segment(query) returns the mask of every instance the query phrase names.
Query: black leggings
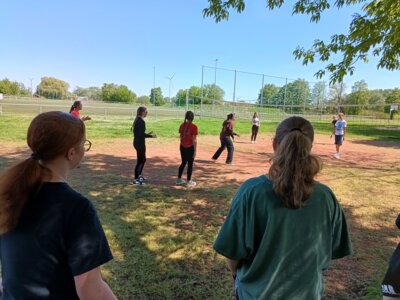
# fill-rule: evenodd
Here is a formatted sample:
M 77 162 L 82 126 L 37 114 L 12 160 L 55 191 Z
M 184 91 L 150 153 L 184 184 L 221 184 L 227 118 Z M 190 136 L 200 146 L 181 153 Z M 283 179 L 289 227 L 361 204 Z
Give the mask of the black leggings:
M 146 160 L 146 149 L 145 145 L 141 146 L 138 146 L 134 144 L 134 148 L 136 149 L 137 155 L 137 160 L 135 168 L 135 179 L 138 179 L 139 177 L 142 173 Z
M 233 158 L 234 148 L 232 140 L 230 137 L 226 137 L 221 139 L 220 138 L 221 145 L 217 150 L 213 156 L 212 159 L 217 160 L 223 151 L 227 148 L 228 154 L 226 159 L 226 163 L 232 163 Z
M 259 126 L 254 125 L 253 124 L 252 129 L 251 141 L 256 141 L 257 133 L 258 135 Z
M 188 148 L 186 148 L 181 145 L 180 144 L 181 164 L 179 167 L 178 176 L 178 178 L 181 178 L 186 164 L 188 164 L 187 171 L 187 180 L 190 181 L 191 179 L 193 166 L 194 158 L 193 159 L 194 153 L 194 146 L 192 146 Z

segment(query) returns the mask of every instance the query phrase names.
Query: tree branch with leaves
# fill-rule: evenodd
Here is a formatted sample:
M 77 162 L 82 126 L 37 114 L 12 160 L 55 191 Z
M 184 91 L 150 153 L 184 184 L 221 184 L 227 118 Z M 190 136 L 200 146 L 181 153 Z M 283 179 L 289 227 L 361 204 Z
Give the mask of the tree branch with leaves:
M 355 63 L 359 61 L 367 63 L 372 55 L 379 58 L 377 65 L 377 69 L 400 70 L 400 0 L 338 0 L 334 1 L 324 0 L 297 0 L 292 9 L 292 14 L 303 14 L 310 15 L 310 21 L 318 24 L 322 12 L 335 7 L 339 9 L 345 6 L 350 6 L 363 3 L 360 14 L 355 14 L 349 26 L 348 34 L 334 34 L 327 43 L 317 38 L 310 50 L 299 46 L 293 53 L 295 58 L 306 65 L 317 60 L 328 63 L 314 74 L 318 79 L 322 78 L 326 73 L 330 73 L 330 84 L 341 83 L 346 75 L 352 75 L 355 70 Z M 203 10 L 203 17 L 212 17 L 217 23 L 228 19 L 231 9 L 241 14 L 245 9 L 245 0 L 208 0 L 210 6 Z M 267 0 L 267 7 L 271 10 L 280 8 L 286 0 Z M 340 60 L 337 64 L 331 62 L 332 55 L 339 55 Z

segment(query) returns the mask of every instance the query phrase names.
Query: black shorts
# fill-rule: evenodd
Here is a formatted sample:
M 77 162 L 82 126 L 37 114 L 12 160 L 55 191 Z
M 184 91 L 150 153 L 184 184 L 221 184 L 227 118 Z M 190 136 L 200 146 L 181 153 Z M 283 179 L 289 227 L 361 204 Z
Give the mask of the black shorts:
M 390 260 L 389 267 L 381 285 L 382 290 L 382 294 L 385 296 L 396 298 L 400 298 L 400 243 L 397 247 Z

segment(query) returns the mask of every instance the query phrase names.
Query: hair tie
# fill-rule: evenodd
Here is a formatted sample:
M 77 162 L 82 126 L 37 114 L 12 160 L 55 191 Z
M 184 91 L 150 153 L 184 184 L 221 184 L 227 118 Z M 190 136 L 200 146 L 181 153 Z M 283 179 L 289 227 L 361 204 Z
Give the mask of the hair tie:
M 32 159 L 38 161 L 36 160 L 40 160 L 39 156 L 38 155 L 38 154 L 33 152 L 30 157 Z
M 300 131 L 302 134 L 302 130 L 301 129 L 296 127 L 297 128 L 292 128 L 290 131 L 290 132 L 295 131 Z

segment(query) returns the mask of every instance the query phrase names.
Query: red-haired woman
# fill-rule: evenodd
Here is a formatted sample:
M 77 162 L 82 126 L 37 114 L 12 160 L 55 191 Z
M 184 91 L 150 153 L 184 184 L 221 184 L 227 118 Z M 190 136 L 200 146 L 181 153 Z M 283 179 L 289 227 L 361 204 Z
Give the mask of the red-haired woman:
M 28 158 L 5 171 L 0 178 L 0 254 L 3 282 L 3 299 L 117 299 L 102 278 L 99 267 L 113 258 L 106 238 L 95 209 L 90 201 L 69 186 L 66 179 L 69 172 L 80 164 L 86 150 L 90 149 L 91 143 L 85 138 L 85 126 L 83 121 L 67 113 L 59 112 L 46 112 L 39 115 L 32 120 L 28 130 L 27 143 L 33 153 Z

